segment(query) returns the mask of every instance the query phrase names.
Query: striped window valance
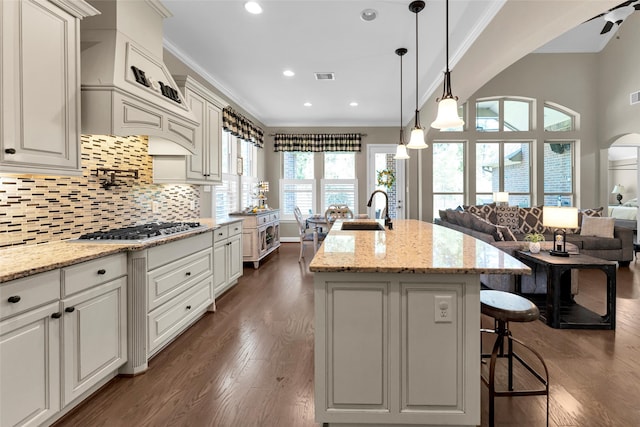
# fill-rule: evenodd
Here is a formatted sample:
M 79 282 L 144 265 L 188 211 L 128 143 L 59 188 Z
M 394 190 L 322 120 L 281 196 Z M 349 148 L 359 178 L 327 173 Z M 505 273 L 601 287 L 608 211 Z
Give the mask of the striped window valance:
M 252 143 L 259 148 L 264 148 L 264 134 L 262 129 L 254 125 L 253 122 L 231 108 L 228 106 L 223 109 L 223 129 L 235 136 Z
M 353 151 L 360 152 L 362 135 L 358 133 L 351 133 L 347 134 L 275 134 L 275 151 L 298 151 L 307 152 L 344 151 Z

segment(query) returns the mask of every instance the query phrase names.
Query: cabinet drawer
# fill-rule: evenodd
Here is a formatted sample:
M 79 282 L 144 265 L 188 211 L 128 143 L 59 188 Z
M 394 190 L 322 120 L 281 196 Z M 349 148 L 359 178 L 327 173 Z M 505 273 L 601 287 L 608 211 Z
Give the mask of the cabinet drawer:
M 263 225 L 271 221 L 270 216 L 272 214 L 264 214 L 266 215 L 262 215 L 258 216 L 258 226 Z
M 148 249 L 148 270 L 152 270 L 156 268 L 174 261 L 177 257 L 189 255 L 211 247 L 212 245 L 212 236 L 210 232 L 200 234 Z
M 213 275 L 213 254 L 212 249 L 207 249 L 156 269 L 148 273 L 148 308 L 150 311 L 164 303 L 206 276 Z
M 106 282 L 110 281 L 127 274 L 127 256 L 123 253 L 100 258 L 68 267 L 62 268 L 62 291 L 63 297 L 82 291 Z
M 221 226 L 213 231 L 214 235 L 214 242 L 218 242 L 227 238 L 229 234 L 229 229 L 227 225 L 223 225 L 225 226 Z
M 179 296 L 148 314 L 148 346 L 150 356 L 156 350 L 175 336 L 194 319 L 206 310 L 207 306 L 213 302 L 213 284 L 212 277 L 210 276 L 204 280 Z
M 243 233 L 242 232 L 242 222 L 238 222 L 236 223 L 230 224 L 226 227 L 228 227 L 228 235 L 229 237 Z
M 275 213 L 271 213 L 270 218 L 271 221 L 278 221 L 279 219 L 279 213 L 277 212 L 273 212 Z
M 7 282 L 0 285 L 0 319 L 2 319 L 18 314 L 47 303 L 57 301 L 60 297 L 60 270 L 55 270 Z M 10 299 L 17 302 L 9 302 Z

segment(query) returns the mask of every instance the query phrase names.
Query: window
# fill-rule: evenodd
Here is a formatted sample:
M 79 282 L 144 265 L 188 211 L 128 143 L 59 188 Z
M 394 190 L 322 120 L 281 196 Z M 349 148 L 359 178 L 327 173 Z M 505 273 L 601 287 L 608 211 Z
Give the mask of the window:
M 562 110 L 559 106 L 555 106 L 550 104 L 545 104 L 544 109 L 544 131 L 571 131 L 575 129 L 575 122 L 574 118 L 575 114 L 571 114 Z
M 476 102 L 476 130 L 481 132 L 492 131 L 499 131 L 499 117 L 500 109 L 498 100 L 489 100 L 487 101 L 480 101 Z
M 232 212 L 236 212 L 245 208 L 256 204 L 254 199 L 255 187 L 258 181 L 257 174 L 257 148 L 249 142 L 240 139 L 226 131 L 222 131 L 221 140 L 221 148 L 222 156 L 221 160 L 222 178 L 222 184 L 215 187 L 216 217 L 223 217 Z M 242 159 L 242 175 L 238 175 L 238 162 L 239 152 Z
M 281 202 L 280 211 L 282 219 L 294 219 L 294 210 L 297 205 L 304 215 L 316 212 L 316 197 L 314 167 L 314 154 L 311 152 L 282 152 L 283 166 L 283 178 L 280 182 L 280 198 Z
M 503 103 L 504 108 L 503 131 L 530 131 L 530 116 L 531 104 L 529 101 L 511 100 L 504 100 Z
M 574 184 L 573 168 L 574 156 L 574 141 L 546 141 L 544 144 L 544 205 L 559 206 L 573 206 Z
M 493 196 L 492 192 L 504 191 L 509 192 L 509 204 L 524 207 L 530 206 L 531 200 L 531 180 L 530 176 L 531 164 L 531 142 L 481 142 L 476 145 L 476 204 L 491 203 Z
M 331 204 L 346 204 L 355 214 L 357 210 L 357 181 L 355 178 L 355 153 L 351 152 L 324 152 L 324 178 L 321 182 L 322 212 Z
M 461 142 L 433 142 L 433 196 L 434 218 L 438 217 L 438 210 L 442 209 L 453 208 L 464 204 L 465 176 L 465 143 Z

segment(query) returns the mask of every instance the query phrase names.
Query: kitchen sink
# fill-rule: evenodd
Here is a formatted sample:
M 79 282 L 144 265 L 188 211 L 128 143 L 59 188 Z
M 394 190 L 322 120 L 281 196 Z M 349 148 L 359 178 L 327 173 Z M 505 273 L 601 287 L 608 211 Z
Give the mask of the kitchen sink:
M 342 225 L 341 230 L 363 230 L 380 231 L 384 231 L 384 226 L 377 222 L 343 222 Z

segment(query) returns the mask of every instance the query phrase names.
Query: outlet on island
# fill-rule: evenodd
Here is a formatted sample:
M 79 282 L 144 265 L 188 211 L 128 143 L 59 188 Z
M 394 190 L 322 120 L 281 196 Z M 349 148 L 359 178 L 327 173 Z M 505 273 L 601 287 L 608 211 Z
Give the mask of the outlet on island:
M 434 305 L 435 317 L 434 319 L 436 323 L 451 323 L 453 320 L 453 300 L 452 296 L 448 295 L 444 296 L 442 295 L 438 295 L 434 297 Z

